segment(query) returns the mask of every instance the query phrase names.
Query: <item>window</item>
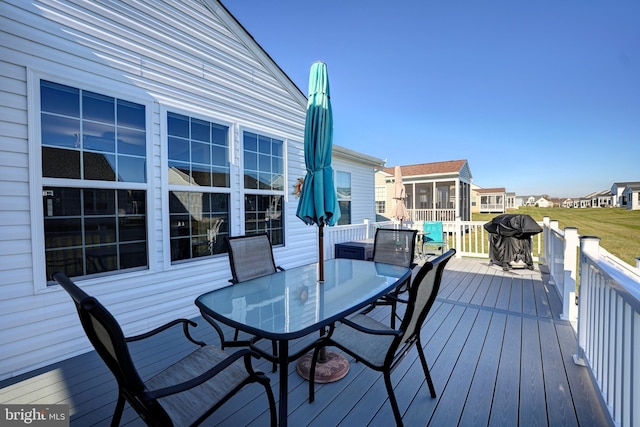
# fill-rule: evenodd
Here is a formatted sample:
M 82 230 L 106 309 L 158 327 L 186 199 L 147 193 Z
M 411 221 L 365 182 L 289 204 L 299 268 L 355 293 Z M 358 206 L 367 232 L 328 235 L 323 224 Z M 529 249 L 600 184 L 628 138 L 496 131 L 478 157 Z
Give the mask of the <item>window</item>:
M 255 234 L 264 232 L 268 234 L 273 245 L 284 245 L 284 219 L 282 214 L 285 184 L 284 163 L 284 141 L 245 131 L 243 135 L 244 177 L 244 185 L 245 193 L 244 198 L 245 234 Z
M 207 121 L 173 113 L 167 113 L 169 202 L 171 262 L 209 256 L 226 252 L 223 236 L 228 235 L 229 225 L 229 208 L 230 166 L 229 158 L 228 127 Z
M 108 96 L 48 81 L 42 79 L 39 83 L 40 93 L 40 122 L 41 136 L 45 257 L 47 278 L 56 270 L 61 270 L 74 277 L 133 268 L 144 268 L 148 266 L 146 190 L 146 123 L 145 106 Z
M 382 186 L 380 187 L 375 187 L 375 197 L 376 213 L 380 214 L 384 214 L 386 210 L 386 187 Z
M 351 174 L 347 172 L 337 171 L 336 174 L 336 178 L 337 196 L 339 204 L 341 217 L 338 222 L 338 225 L 344 225 L 351 224 Z

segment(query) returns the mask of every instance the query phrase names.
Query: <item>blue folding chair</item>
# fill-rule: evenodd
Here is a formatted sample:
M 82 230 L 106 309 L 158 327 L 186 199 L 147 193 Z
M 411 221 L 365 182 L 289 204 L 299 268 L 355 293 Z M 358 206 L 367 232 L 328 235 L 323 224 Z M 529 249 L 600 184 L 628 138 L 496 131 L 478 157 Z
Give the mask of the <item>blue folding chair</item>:
M 435 247 L 439 250 L 441 255 L 447 248 L 447 242 L 444 237 L 443 230 L 443 226 L 442 222 L 438 221 L 425 221 L 423 224 L 422 249 L 422 253 L 425 254 L 425 247 Z

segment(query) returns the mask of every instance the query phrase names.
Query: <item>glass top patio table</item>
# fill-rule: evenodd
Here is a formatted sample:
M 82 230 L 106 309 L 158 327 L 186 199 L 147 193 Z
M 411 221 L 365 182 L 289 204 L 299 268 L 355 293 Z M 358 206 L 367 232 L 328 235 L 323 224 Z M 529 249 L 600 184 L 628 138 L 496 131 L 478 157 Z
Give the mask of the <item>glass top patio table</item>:
M 194 302 L 201 310 L 218 321 L 256 336 L 277 341 L 280 378 L 279 425 L 286 426 L 288 381 L 287 365 L 290 361 L 287 341 L 312 333 L 365 307 L 393 289 L 410 277 L 411 272 L 409 268 L 367 261 L 350 259 L 332 259 L 325 261 L 325 282 L 318 283 L 318 263 L 296 267 L 208 292 L 198 297 Z

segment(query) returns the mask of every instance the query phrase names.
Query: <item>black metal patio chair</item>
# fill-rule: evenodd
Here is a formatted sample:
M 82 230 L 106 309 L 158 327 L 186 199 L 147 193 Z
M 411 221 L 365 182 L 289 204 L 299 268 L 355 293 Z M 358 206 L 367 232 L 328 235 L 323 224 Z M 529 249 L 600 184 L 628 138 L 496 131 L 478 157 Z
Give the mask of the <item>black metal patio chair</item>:
M 375 235 L 372 261 L 407 267 L 412 269 L 417 265 L 414 261 L 417 230 L 403 229 L 394 229 L 378 228 Z M 364 310 L 364 313 L 370 312 L 373 307 L 381 305 L 389 305 L 392 307 L 391 320 L 391 327 L 395 329 L 395 321 L 398 316 L 396 312 L 398 296 L 407 291 L 411 280 L 409 277 L 405 282 L 399 285 L 390 297 L 386 295 L 379 299 L 371 306 Z
M 416 346 L 432 399 L 437 395 L 429 371 L 420 336 L 420 330 L 434 302 L 439 289 L 444 268 L 455 252 L 454 248 L 444 254 L 424 264 L 417 273 L 409 289 L 406 309 L 398 330 L 391 328 L 365 314 L 358 314 L 350 318 L 341 320 L 337 325 L 331 325 L 327 335 L 318 341 L 312 357 L 309 386 L 309 401 L 314 402 L 315 385 L 314 379 L 319 350 L 325 346 L 333 346 L 337 347 L 372 369 L 383 373 L 384 381 L 397 425 L 402 426 L 402 419 L 392 385 L 391 374 L 412 346 Z
M 269 379 L 263 374 L 253 370 L 251 358 L 260 356 L 248 348 L 230 355 L 218 348 L 193 339 L 188 326 L 196 327 L 196 323 L 186 319 L 177 319 L 143 334 L 125 337 L 119 324 L 107 309 L 95 298 L 86 293 L 61 272 L 56 272 L 51 277 L 66 290 L 75 304 L 82 325 L 87 336 L 97 352 L 116 378 L 118 385 L 118 398 L 111 425 L 118 426 L 124 409 L 125 401 L 139 414 L 146 424 L 156 426 L 176 426 L 197 425 L 203 422 L 221 406 L 246 385 L 255 382 L 264 386 L 269 404 L 271 425 L 277 425 L 275 402 Z M 184 358 L 144 382 L 134 364 L 127 344 L 149 338 L 176 325 L 182 325 L 185 337 L 200 347 Z
M 281 266 L 276 266 L 271 243 L 266 233 L 241 236 L 225 237 L 232 277 L 229 281 L 234 284 L 238 283 L 284 270 Z M 214 327 L 220 338 L 221 348 L 250 346 L 255 343 L 255 337 L 246 335 L 241 338 L 239 330 L 235 328 L 232 339 L 227 339 L 222 329 L 212 317 L 201 311 L 203 318 Z M 272 340 L 272 354 L 277 358 L 277 344 Z M 273 371 L 276 372 L 277 364 L 273 363 Z M 262 351 L 257 346 L 256 351 Z

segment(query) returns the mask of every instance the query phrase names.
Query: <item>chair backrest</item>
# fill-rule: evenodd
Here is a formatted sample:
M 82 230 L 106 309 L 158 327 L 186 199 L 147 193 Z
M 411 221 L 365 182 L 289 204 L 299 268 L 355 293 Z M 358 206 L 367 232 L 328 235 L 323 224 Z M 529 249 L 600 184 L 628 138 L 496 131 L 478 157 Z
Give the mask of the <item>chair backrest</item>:
M 163 407 L 154 399 L 147 397 L 144 384 L 136 369 L 127 346 L 125 337 L 119 324 L 109 311 L 95 298 L 87 294 L 67 277 L 64 273 L 56 272 L 51 276 L 71 297 L 76 307 L 83 328 L 90 342 L 115 377 L 121 391 L 133 408 L 148 422 L 170 425 L 171 421 Z
M 443 226 L 442 222 L 438 221 L 424 221 L 423 224 L 423 232 L 425 233 L 424 237 L 426 242 L 443 242 Z
M 51 276 L 71 297 L 75 305 L 83 328 L 90 342 L 115 377 L 123 393 L 127 395 L 129 402 L 133 397 L 140 406 L 135 410 L 145 410 L 150 410 L 158 416 L 165 413 L 157 402 L 143 398 L 145 387 L 141 378 L 136 370 L 126 343 L 125 337 L 119 324 L 109 311 L 95 298 L 87 294 L 67 277 L 64 273 L 56 272 Z M 153 406 L 153 410 L 147 406 Z
M 443 271 L 447 263 L 455 253 L 455 249 L 450 249 L 445 253 L 430 261 L 425 262 L 416 275 L 410 288 L 407 307 L 400 328 L 404 333 L 399 343 L 404 343 L 411 344 L 416 338 L 435 300 L 440 287 Z
M 392 229 L 378 228 L 376 232 L 374 240 L 373 257 L 373 261 L 402 266 L 411 268 L 414 260 L 416 237 L 417 231 L 405 229 Z
M 232 275 L 231 282 L 236 283 L 241 282 L 273 273 L 277 271 L 273 255 L 272 246 L 267 233 L 261 233 L 252 235 L 228 237 L 225 238 L 228 249 L 229 259 Z

